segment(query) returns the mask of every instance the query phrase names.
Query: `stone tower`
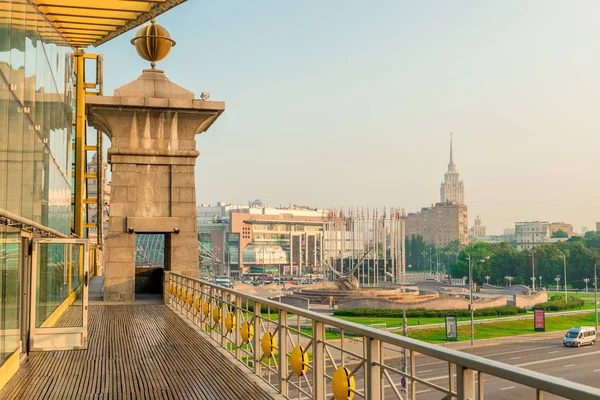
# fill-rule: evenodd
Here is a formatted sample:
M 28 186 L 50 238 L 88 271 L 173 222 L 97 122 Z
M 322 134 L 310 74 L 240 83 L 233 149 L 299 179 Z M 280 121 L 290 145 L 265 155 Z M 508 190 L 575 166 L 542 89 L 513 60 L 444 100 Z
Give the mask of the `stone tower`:
M 444 176 L 444 182 L 442 182 L 440 190 L 440 203 L 453 202 L 459 204 L 464 204 L 464 184 L 462 180 L 454 162 L 452 142 L 452 136 L 451 134 L 450 149 L 450 158 L 447 171 Z
M 225 109 L 225 103 L 196 99 L 193 93 L 169 81 L 161 70 L 144 70 L 139 78 L 115 90 L 114 96 L 90 96 L 85 100 L 89 124 L 109 135 L 112 144 L 108 151 L 108 161 L 112 169 L 111 200 L 108 235 L 106 243 L 107 258 L 105 270 L 104 301 L 132 301 L 135 297 L 135 234 L 140 233 L 157 233 L 165 235 L 165 269 L 192 276 L 199 276 L 194 169 L 196 159 L 199 155 L 196 146 L 195 136 L 206 131 Z

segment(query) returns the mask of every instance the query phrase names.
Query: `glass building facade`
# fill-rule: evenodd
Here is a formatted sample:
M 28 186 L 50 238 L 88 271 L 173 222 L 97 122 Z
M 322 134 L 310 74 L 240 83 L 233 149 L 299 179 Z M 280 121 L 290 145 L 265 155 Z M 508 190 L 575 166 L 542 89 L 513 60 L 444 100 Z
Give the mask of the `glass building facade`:
M 72 153 L 74 98 L 73 51 L 50 23 L 41 15 L 36 7 L 23 0 L 0 0 L 0 208 L 69 236 L 71 231 Z M 28 242 L 22 232 L 33 232 L 28 227 L 12 224 L 3 219 L 0 229 L 0 366 L 20 349 L 26 314 L 22 312 L 21 291 L 24 275 L 28 270 L 28 256 L 24 248 Z M 37 265 L 33 266 L 39 279 L 34 289 L 37 295 L 35 324 L 39 327 L 81 284 L 81 254 L 75 248 L 63 245 L 41 246 Z

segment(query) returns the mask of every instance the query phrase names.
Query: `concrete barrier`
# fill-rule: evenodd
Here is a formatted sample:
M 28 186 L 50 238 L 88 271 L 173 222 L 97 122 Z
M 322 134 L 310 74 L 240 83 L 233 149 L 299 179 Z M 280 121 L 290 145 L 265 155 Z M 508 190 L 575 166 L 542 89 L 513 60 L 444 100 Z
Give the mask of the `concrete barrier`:
M 514 304 L 518 307 L 529 309 L 532 308 L 537 304 L 547 302 L 548 298 L 547 291 L 543 290 L 532 296 L 527 296 L 516 294 L 514 296 Z
M 307 298 L 295 295 L 287 295 L 285 296 L 280 296 L 272 299 L 288 305 L 293 306 L 304 309 L 309 310 L 310 300 Z
M 469 303 L 469 299 L 450 297 L 440 297 L 417 302 L 406 302 L 406 309 L 415 309 L 420 308 L 434 310 L 459 310 L 468 309 Z M 403 304 L 402 302 L 370 298 L 368 299 L 350 299 L 341 301 L 337 304 L 339 308 L 360 309 L 366 308 L 375 309 L 403 309 Z M 473 305 L 474 309 L 486 308 L 503 306 L 507 305 L 507 300 L 505 296 L 500 296 L 496 298 L 485 300 L 475 300 Z

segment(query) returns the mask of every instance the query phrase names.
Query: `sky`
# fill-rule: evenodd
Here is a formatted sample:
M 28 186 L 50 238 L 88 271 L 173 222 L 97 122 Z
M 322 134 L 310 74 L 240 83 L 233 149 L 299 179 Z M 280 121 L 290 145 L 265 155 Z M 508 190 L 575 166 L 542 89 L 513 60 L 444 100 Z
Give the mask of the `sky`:
M 226 101 L 226 111 L 206 133 L 197 136 L 197 148 L 201 153 L 196 165 L 197 203 L 224 201 L 244 204 L 256 198 L 271 206 L 305 205 L 322 208 L 389 206 L 413 212 L 439 201 L 440 184 L 448 165 L 450 132 L 453 132 L 455 161 L 464 183 L 470 223 L 480 214 L 490 234 L 500 234 L 517 221 L 534 220 L 572 223 L 577 232 L 600 221 L 600 184 L 597 171 L 600 151 L 600 23 L 600 2 L 594 1 L 356 1 L 216 1 L 190 0 L 157 18 L 177 43 L 167 59 L 158 63 L 169 79 L 197 94 L 210 91 L 212 100 Z M 91 51 L 105 56 L 105 94 L 138 77 L 147 65 L 129 43 L 135 32 L 131 31 Z

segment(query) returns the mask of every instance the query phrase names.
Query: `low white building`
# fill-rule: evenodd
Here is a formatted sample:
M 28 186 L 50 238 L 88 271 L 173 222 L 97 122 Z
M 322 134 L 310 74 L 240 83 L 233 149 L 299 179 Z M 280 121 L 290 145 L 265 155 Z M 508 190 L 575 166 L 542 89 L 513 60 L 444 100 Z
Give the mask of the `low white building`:
M 517 249 L 519 250 L 530 249 L 537 245 L 545 244 L 550 242 L 551 234 L 550 224 L 548 222 L 538 221 L 526 221 L 524 222 L 515 222 L 515 228 Z

